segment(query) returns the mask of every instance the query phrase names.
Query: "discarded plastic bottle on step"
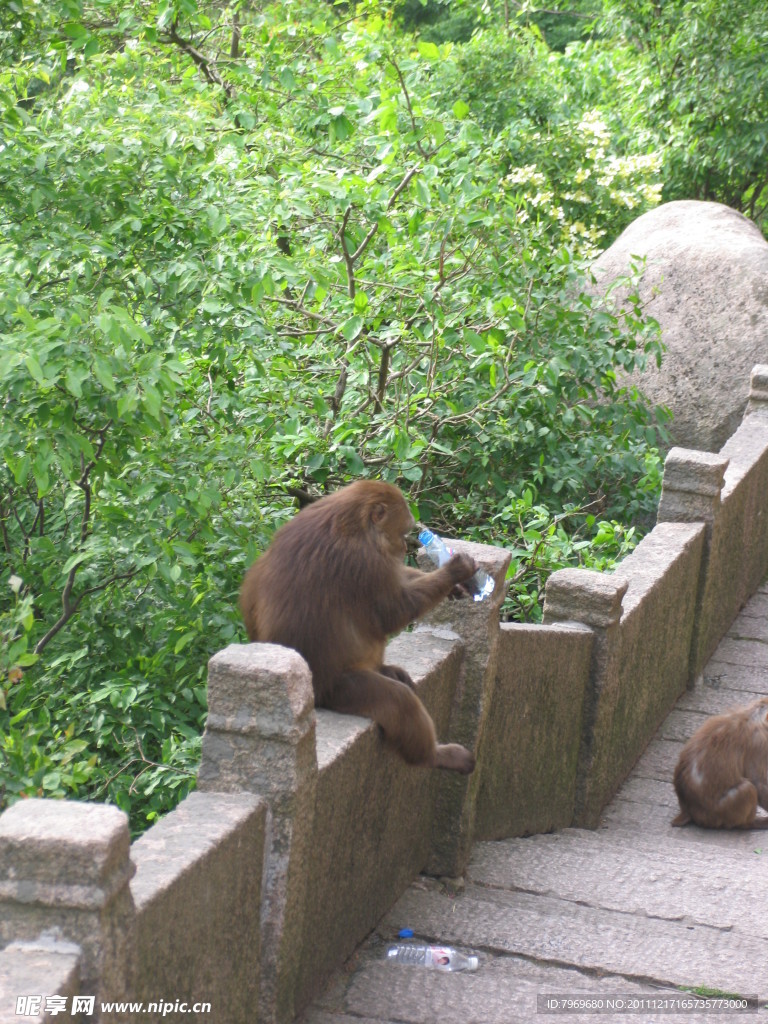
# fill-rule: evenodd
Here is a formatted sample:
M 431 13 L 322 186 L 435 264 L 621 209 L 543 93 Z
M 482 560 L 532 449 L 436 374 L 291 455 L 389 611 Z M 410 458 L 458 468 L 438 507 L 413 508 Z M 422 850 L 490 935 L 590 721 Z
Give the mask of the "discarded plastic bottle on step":
M 446 563 L 454 552 L 444 542 L 441 538 L 428 529 L 422 529 L 418 536 L 420 542 L 424 547 L 430 559 L 439 567 Z M 472 596 L 474 601 L 482 601 L 493 592 L 495 583 L 493 578 L 482 569 L 478 569 L 472 577 L 461 584 Z
M 451 947 L 405 943 L 399 943 L 389 947 L 387 951 L 387 961 L 391 963 L 401 963 L 422 966 L 426 968 L 444 972 L 471 971 L 477 970 L 479 963 L 477 956 L 466 955 Z

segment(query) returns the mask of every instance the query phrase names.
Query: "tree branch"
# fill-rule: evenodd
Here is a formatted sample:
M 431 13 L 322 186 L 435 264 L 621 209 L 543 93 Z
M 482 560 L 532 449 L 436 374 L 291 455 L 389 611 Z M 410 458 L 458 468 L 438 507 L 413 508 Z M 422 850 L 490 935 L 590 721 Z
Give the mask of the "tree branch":
M 355 257 L 349 251 L 346 238 L 346 230 L 353 208 L 350 204 L 346 209 L 344 213 L 341 225 L 337 234 L 341 245 L 346 268 L 348 285 L 347 290 L 350 298 L 354 300 L 356 291 L 354 273 L 354 265 Z
M 180 36 L 178 32 L 178 22 L 174 21 L 170 29 L 165 35 L 166 39 L 187 54 L 209 83 L 221 87 L 228 99 L 232 99 L 235 95 L 233 87 L 222 78 L 214 61 L 206 57 L 190 41 Z
M 231 44 L 229 53 L 230 59 L 237 59 L 239 56 L 239 49 L 241 37 L 241 32 L 239 16 L 239 11 L 235 11 L 233 15 Z
M 390 353 L 393 346 L 389 344 L 383 344 L 380 364 L 378 373 L 377 386 L 374 402 L 374 411 L 378 413 L 382 412 L 385 392 L 387 387 L 390 359 Z
M 129 580 L 138 574 L 139 570 L 135 569 L 122 573 L 116 573 L 100 583 L 84 590 L 74 601 L 70 601 L 77 566 L 70 571 L 62 598 L 62 615 L 38 643 L 35 648 L 35 653 L 39 654 L 56 634 L 61 630 L 77 611 L 84 598 L 90 595 L 104 590 L 119 580 Z
M 87 595 L 104 589 L 118 579 L 130 578 L 139 570 L 133 570 L 127 573 L 117 574 L 100 584 L 85 590 L 73 601 L 72 596 L 76 576 L 81 563 L 77 561 L 69 570 L 62 594 L 62 612 L 59 618 L 35 646 L 35 653 L 41 653 L 50 641 L 75 614 L 82 601 Z M 83 510 L 81 515 L 78 548 L 82 550 L 90 534 L 91 528 L 91 509 L 92 491 L 90 475 L 102 452 L 106 441 L 106 435 L 112 421 L 110 419 L 104 426 L 93 431 L 98 436 L 93 457 L 87 464 L 81 452 L 81 473 L 77 485 L 84 493 Z
M 430 154 L 422 147 L 418 134 L 419 134 L 415 116 L 404 77 L 398 65 L 394 59 L 389 57 L 389 62 L 394 68 L 398 77 L 409 115 L 413 131 L 416 136 L 415 143 L 417 150 L 424 159 L 429 159 Z

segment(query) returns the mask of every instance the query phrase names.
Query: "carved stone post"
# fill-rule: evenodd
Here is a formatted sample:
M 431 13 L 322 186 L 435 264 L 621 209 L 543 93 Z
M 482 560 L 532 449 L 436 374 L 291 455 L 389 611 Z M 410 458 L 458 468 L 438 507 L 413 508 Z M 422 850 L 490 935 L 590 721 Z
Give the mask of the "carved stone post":
M 491 709 L 499 642 L 499 609 L 505 595 L 504 582 L 511 555 L 502 549 L 467 542 L 448 540 L 448 545 L 455 551 L 467 553 L 496 580 L 494 592 L 482 602 L 475 602 L 470 598 L 444 601 L 416 628 L 420 630 L 447 625 L 465 643 L 465 659 L 455 700 L 448 737 L 440 737 L 441 742 L 457 742 L 477 753 L 481 746 L 485 719 Z M 463 872 L 469 859 L 474 833 L 475 814 L 481 774 L 477 769 L 471 776 L 465 776 L 450 772 L 440 772 L 437 781 L 437 798 L 434 821 L 432 851 L 426 870 L 433 875 L 458 876 Z M 419 556 L 419 564 L 424 569 L 435 568 L 422 551 Z
M 310 670 L 298 653 L 272 644 L 231 645 L 209 660 L 208 713 L 197 787 L 204 791 L 234 792 L 247 791 L 261 795 L 268 801 L 270 812 L 262 909 L 262 972 L 258 1018 L 261 1024 L 294 1020 L 295 982 L 302 952 L 307 866 L 312 855 L 314 808 L 317 777 L 314 700 Z
M 756 413 L 768 416 L 768 365 L 764 364 L 754 365 L 751 373 L 749 398 L 745 413 L 745 417 Z
M 597 827 L 601 810 L 612 793 L 613 779 L 610 770 L 611 734 L 619 687 L 619 626 L 622 610 L 622 601 L 628 585 L 627 581 L 586 569 L 565 569 L 553 573 L 547 580 L 543 618 L 545 624 L 574 622 L 588 626 L 594 634 L 589 681 L 584 697 L 581 739 L 577 772 L 574 817 L 574 826 Z
M 661 497 L 656 521 L 684 523 L 700 522 L 706 525 L 691 646 L 688 680 L 689 687 L 693 686 L 708 656 L 703 639 L 707 634 L 708 623 L 704 615 L 704 596 L 712 555 L 714 526 L 721 506 L 721 493 L 729 460 L 719 455 L 680 448 L 672 448 L 666 457 Z M 755 379 L 753 370 L 753 387 Z
M 714 454 L 675 447 L 670 450 L 665 461 L 662 490 L 657 517 L 657 522 L 702 522 L 707 525 L 709 534 L 720 505 L 720 496 L 729 459 Z
M 0 945 L 13 943 L 16 950 L 47 944 L 60 949 L 62 943 L 73 943 L 80 948 L 80 991 L 84 996 L 95 997 L 97 1019 L 99 1001 L 128 999 L 133 972 L 135 913 L 128 883 L 135 870 L 130 858 L 130 836 L 127 816 L 115 807 L 70 801 L 31 799 L 17 802 L 0 817 Z

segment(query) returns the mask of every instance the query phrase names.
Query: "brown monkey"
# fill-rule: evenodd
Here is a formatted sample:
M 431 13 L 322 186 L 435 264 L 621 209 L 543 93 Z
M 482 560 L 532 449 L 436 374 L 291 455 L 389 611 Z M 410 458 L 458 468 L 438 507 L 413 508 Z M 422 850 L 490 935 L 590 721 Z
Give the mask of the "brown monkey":
M 409 763 L 472 772 L 476 760 L 463 745 L 437 743 L 433 721 L 412 688 L 412 680 L 402 668 L 382 664 L 387 636 L 399 631 L 431 609 L 477 570 L 472 558 L 456 553 L 445 566 L 427 573 L 405 566 L 406 540 L 415 523 L 405 499 L 397 487 L 381 482 L 366 480 L 356 482 L 305 507 L 276 533 L 268 550 L 248 569 L 241 588 L 240 606 L 250 641 L 272 642 L 295 649 L 305 658 L 312 672 L 316 706 L 372 718 L 383 730 L 385 741 Z
M 684 746 L 674 772 L 674 784 L 681 810 L 671 824 L 678 826 L 692 821 L 700 826 L 714 828 L 768 828 L 768 818 L 756 818 L 757 806 L 768 809 L 768 697 L 764 697 L 743 708 L 737 708 L 709 719 L 697 730 Z

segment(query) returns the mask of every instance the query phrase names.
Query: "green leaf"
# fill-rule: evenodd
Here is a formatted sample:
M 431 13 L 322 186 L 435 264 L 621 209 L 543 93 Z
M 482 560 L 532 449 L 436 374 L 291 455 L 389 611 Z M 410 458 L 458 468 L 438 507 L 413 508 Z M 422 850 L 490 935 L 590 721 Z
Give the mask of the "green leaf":
M 440 52 L 437 46 L 433 42 L 419 41 L 417 46 L 419 54 L 426 59 L 436 61 L 440 59 Z
M 365 468 L 364 463 L 358 452 L 347 446 L 340 446 L 338 450 L 345 462 L 347 470 L 352 476 L 358 476 L 362 474 Z
M 70 570 L 82 564 L 86 560 L 86 556 L 85 552 L 80 551 L 71 556 L 64 564 L 61 569 L 61 574 L 65 576 L 70 572 Z
M 196 632 L 188 632 L 178 639 L 174 647 L 174 654 L 178 654 L 194 640 L 198 637 Z
M 24 360 L 30 374 L 38 384 L 43 384 L 45 381 L 40 363 L 35 355 L 31 353 L 26 356 Z
M 429 187 L 423 177 L 419 176 L 416 180 L 415 184 L 417 196 L 419 200 L 423 205 L 429 207 L 431 200 L 431 196 Z
M 97 355 L 93 361 L 93 370 L 96 377 L 99 382 L 106 391 L 113 393 L 116 391 L 116 383 L 109 364 L 106 360 Z
M 77 22 L 68 22 L 63 25 L 61 29 L 65 35 L 74 40 L 78 41 L 89 35 L 87 29 L 81 24 Z
M 343 336 L 348 342 L 352 342 L 358 337 L 362 330 L 364 324 L 364 320 L 362 316 L 356 315 L 349 318 L 341 325 L 340 330 Z

